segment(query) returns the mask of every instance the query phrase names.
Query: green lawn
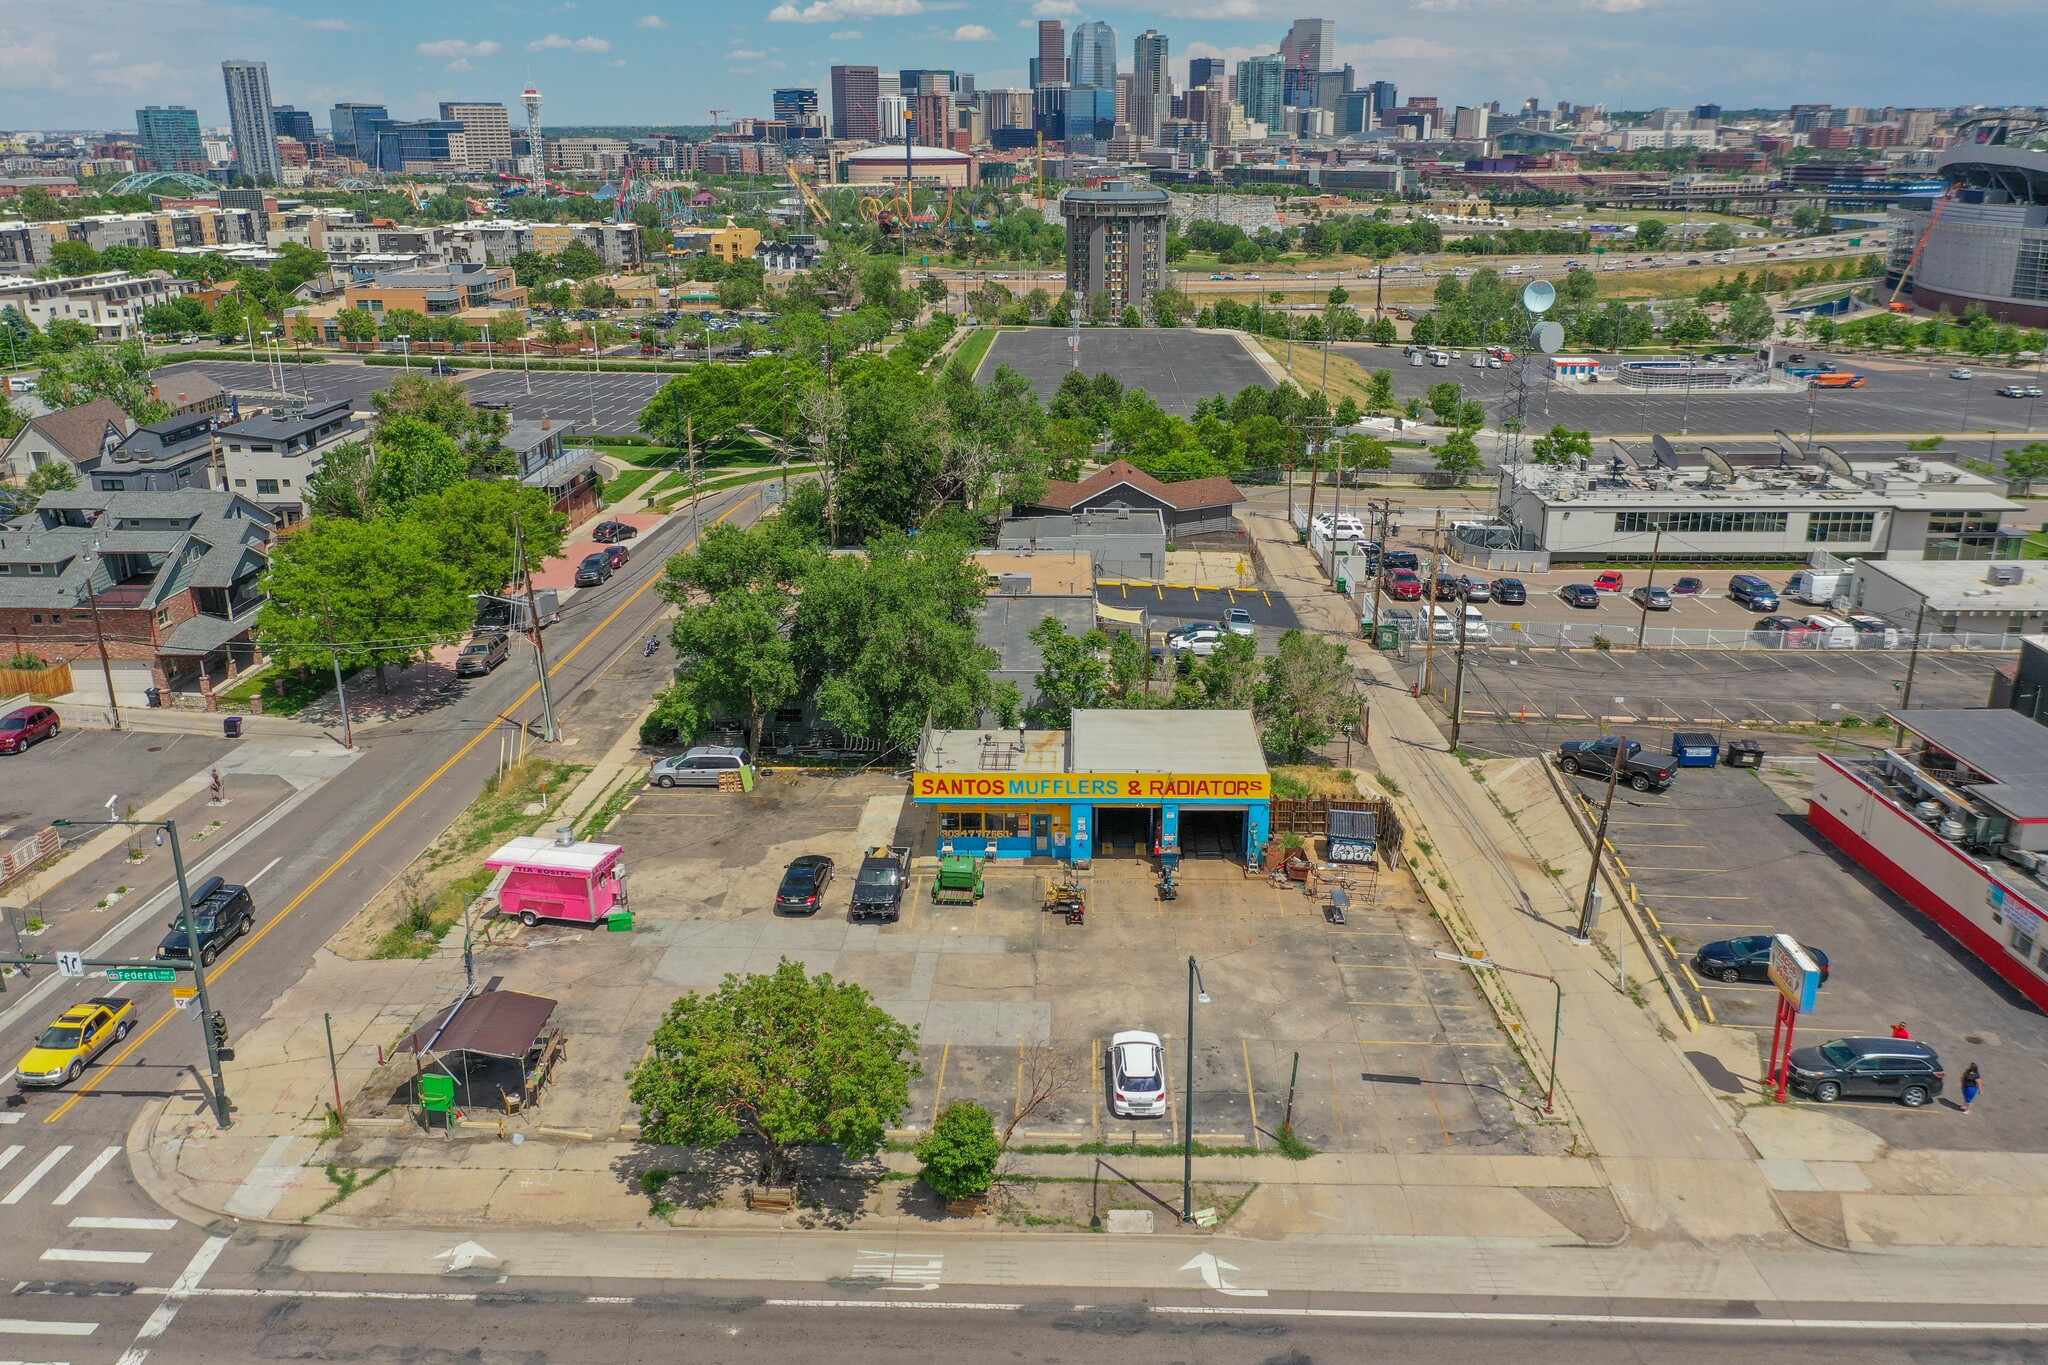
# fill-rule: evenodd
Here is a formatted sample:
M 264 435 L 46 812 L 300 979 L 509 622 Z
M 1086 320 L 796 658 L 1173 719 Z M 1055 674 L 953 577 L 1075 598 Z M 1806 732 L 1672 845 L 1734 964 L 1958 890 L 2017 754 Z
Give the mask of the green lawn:
M 994 328 L 979 328 L 964 340 L 955 353 L 955 357 L 972 374 L 977 371 L 993 343 L 996 332 Z
M 331 668 L 288 668 L 274 664 L 215 694 L 221 705 L 231 710 L 244 711 L 249 709 L 251 702 L 260 692 L 264 715 L 293 716 L 333 691 L 334 678 Z M 352 678 L 357 670 L 348 670 L 343 677 Z
M 648 481 L 656 477 L 659 471 L 653 469 L 635 468 L 606 482 L 604 490 L 606 501 L 615 505 L 630 496 Z

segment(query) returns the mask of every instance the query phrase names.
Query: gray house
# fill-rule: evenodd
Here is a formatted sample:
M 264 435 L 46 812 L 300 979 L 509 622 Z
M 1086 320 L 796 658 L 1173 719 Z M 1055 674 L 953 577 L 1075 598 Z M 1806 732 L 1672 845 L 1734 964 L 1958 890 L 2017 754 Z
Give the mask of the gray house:
M 215 434 L 216 414 L 205 412 L 177 416 L 158 422 L 137 426 L 112 450 L 81 465 L 85 485 L 97 492 L 166 492 L 213 489 L 217 486 Z
M 1157 582 L 1165 577 L 1167 532 L 1163 514 L 1156 509 L 1119 507 L 1114 509 L 1007 518 L 998 529 L 998 547 L 1006 551 L 1032 553 L 1080 552 L 1092 555 L 1099 578 Z
M 1035 515 L 1111 510 L 1121 508 L 1154 510 L 1162 514 L 1168 539 L 1177 540 L 1200 534 L 1229 533 L 1235 529 L 1233 509 L 1245 497 L 1229 479 L 1220 477 L 1169 483 L 1162 482 L 1121 459 L 1079 482 L 1051 481 L 1039 503 L 1017 509 L 1020 514 Z

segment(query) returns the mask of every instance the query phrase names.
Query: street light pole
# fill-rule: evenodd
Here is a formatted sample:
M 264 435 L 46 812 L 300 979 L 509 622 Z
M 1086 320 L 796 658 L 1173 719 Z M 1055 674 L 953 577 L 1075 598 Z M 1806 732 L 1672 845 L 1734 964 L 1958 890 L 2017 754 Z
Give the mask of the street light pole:
M 1191 954 L 1188 960 L 1188 1025 L 1185 1049 L 1186 1053 L 1183 1126 L 1184 1182 L 1181 1222 L 1184 1226 L 1193 1221 L 1192 1159 L 1193 1137 L 1194 1025 L 1196 1003 L 1209 1003 L 1210 997 L 1203 986 L 1196 958 Z
M 110 707 L 110 728 L 115 731 L 122 730 L 117 697 L 111 673 L 110 659 L 94 586 L 94 576 L 103 562 L 97 541 L 92 552 L 92 563 L 88 568 L 85 586 L 90 615 L 92 619 Z
M 532 573 L 524 558 L 522 525 L 519 515 L 514 513 L 515 559 L 525 583 L 531 638 L 535 648 L 539 692 L 543 707 L 545 742 L 554 743 L 560 739 L 552 706 L 545 652 Z
M 1635 649 L 1640 650 L 1643 646 L 1647 625 L 1647 614 L 1660 554 L 1663 525 L 1660 520 L 1654 527 L 1653 551 L 1644 590 L 1644 595 L 1639 606 L 1639 623 Z

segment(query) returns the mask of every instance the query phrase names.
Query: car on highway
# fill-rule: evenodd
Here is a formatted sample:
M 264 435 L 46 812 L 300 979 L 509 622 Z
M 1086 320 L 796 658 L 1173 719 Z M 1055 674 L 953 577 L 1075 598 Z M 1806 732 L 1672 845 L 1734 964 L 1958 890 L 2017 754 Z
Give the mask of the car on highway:
M 1420 601 L 1424 594 L 1422 581 L 1414 571 L 1407 569 L 1394 569 L 1386 576 L 1386 593 L 1396 601 Z
M 485 676 L 509 659 L 509 634 L 502 629 L 474 637 L 463 645 L 456 659 L 455 672 L 458 677 Z
M 803 854 L 792 860 L 786 868 L 777 890 L 774 909 L 776 913 L 813 914 L 818 909 L 823 894 L 831 879 L 834 868 L 833 860 L 825 855 Z
M 609 554 L 599 550 L 588 555 L 580 562 L 574 578 L 574 585 L 578 587 L 601 586 L 612 576 L 615 567 Z
M 1974 379 L 1974 372 L 1965 367 L 1954 367 L 1949 372 L 1949 377 L 1954 380 L 1967 381 Z
M 46 1028 L 16 1066 L 14 1077 L 20 1086 L 55 1086 L 78 1080 L 91 1060 L 109 1046 L 127 1036 L 134 1023 L 134 1000 L 118 997 L 96 997 L 67 1009 Z
M 1907 1108 L 1923 1107 L 1941 1094 L 1946 1076 L 1937 1051 L 1922 1041 L 1884 1037 L 1847 1037 L 1808 1047 L 1794 1048 L 1790 1054 L 1788 1070 L 1790 1089 L 1826 1104 L 1845 1098 L 1891 1098 Z
M 1491 601 L 1491 589 L 1487 580 L 1473 576 L 1465 576 L 1459 580 L 1463 597 L 1466 602 L 1481 603 Z
M 1142 1030 L 1125 1030 L 1112 1035 L 1109 1051 L 1111 1094 L 1109 1107 L 1114 1116 L 1122 1118 L 1162 1118 L 1168 1113 L 1168 1096 L 1165 1080 L 1165 1055 L 1162 1041 L 1156 1033 Z
M 1591 584 L 1577 583 L 1561 586 L 1557 591 L 1557 596 L 1569 606 L 1578 609 L 1598 609 L 1600 605 L 1600 593 Z
M 1750 935 L 1705 943 L 1695 952 L 1691 966 L 1696 975 L 1718 979 L 1726 984 L 1744 981 L 1766 983 L 1770 981 L 1770 961 L 1774 938 L 1770 935 Z M 1811 945 L 1801 944 L 1820 970 L 1820 984 L 1825 985 L 1829 975 L 1829 961 L 1825 952 Z
M 717 787 L 725 773 L 741 774 L 750 767 L 750 757 L 745 747 L 706 745 L 692 747 L 683 754 L 660 759 L 651 766 L 649 780 L 655 787 L 700 786 Z
M 1593 740 L 1565 741 L 1558 746 L 1558 766 L 1567 775 L 1585 775 L 1605 780 L 1612 776 L 1619 752 L 1620 774 L 1614 779 L 1639 792 L 1662 791 L 1669 787 L 1677 770 L 1676 758 L 1651 754 L 1637 741 L 1616 736 L 1604 736 Z
M 1490 585 L 1492 600 L 1501 605 L 1525 605 L 1528 599 L 1526 587 L 1520 579 L 1512 577 L 1502 577 L 1492 581 Z
M 61 731 L 61 721 L 56 711 L 47 705 L 32 704 L 17 708 L 0 719 L 0 754 L 10 754 L 24 751 L 43 738 L 55 738 Z
M 611 520 L 599 524 L 592 532 L 592 540 L 600 544 L 608 544 L 630 540 L 636 538 L 638 533 L 636 528 L 627 523 Z
M 1245 608 L 1233 607 L 1226 610 L 1225 625 L 1230 634 L 1251 637 L 1256 636 L 1256 627 L 1250 614 Z
M 1780 607 L 1780 598 L 1776 589 L 1766 580 L 1754 574 L 1736 574 L 1729 580 L 1728 599 L 1753 612 L 1774 612 Z
M 189 934 L 184 915 L 174 917 L 155 952 L 157 960 L 190 961 L 191 933 L 196 933 L 202 963 L 210 967 L 226 946 L 253 928 L 253 901 L 246 886 L 228 884 L 219 875 L 208 878 L 193 889 L 193 923 Z
M 1637 586 L 1628 596 L 1640 607 L 1648 611 L 1669 611 L 1673 605 L 1673 599 L 1669 590 L 1662 586 L 1645 586 Z

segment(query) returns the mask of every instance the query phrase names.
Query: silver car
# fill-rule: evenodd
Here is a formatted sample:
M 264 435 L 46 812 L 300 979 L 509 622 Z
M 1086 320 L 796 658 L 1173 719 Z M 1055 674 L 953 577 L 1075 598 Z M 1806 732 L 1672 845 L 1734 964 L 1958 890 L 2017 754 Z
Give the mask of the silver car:
M 696 786 L 717 787 L 725 773 L 739 774 L 750 766 L 750 757 L 744 748 L 733 746 L 696 746 L 683 754 L 658 760 L 651 769 L 649 780 L 656 787 Z

